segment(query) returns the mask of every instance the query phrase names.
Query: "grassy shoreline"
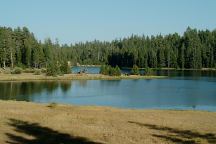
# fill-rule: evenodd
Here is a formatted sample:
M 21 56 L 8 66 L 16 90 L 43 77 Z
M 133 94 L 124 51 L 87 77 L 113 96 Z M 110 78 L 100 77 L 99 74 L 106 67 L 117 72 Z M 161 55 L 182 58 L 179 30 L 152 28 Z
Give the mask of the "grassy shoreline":
M 109 76 L 98 74 L 66 74 L 62 76 L 57 76 L 55 77 L 51 76 L 47 76 L 44 74 L 36 75 L 32 73 L 28 73 L 14 74 L 8 74 L 0 73 L 0 81 L 31 81 L 54 80 L 112 80 L 129 79 L 155 79 L 168 78 L 165 76 L 146 76 L 132 75 L 128 76 L 124 75 L 120 76 Z
M 62 141 L 57 143 L 63 143 L 67 144 L 72 143 L 81 143 L 88 144 L 105 143 L 114 144 L 118 143 L 131 144 L 144 144 L 159 143 L 163 144 L 184 143 L 200 143 L 204 144 L 216 142 L 216 112 L 194 111 L 184 111 L 162 110 L 140 110 L 120 109 L 108 107 L 90 106 L 76 106 L 57 104 L 54 105 L 50 104 L 38 104 L 29 102 L 7 101 L 0 101 L 0 143 L 2 144 L 10 142 L 15 143 L 56 143 L 57 139 Z

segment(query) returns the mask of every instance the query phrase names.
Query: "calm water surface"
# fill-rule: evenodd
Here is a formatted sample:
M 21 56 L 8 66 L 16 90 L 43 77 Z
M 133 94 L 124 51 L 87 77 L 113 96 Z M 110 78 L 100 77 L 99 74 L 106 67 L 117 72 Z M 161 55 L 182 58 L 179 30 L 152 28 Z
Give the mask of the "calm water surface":
M 81 105 L 89 105 L 110 106 L 124 108 L 158 109 L 190 109 L 203 110 L 216 111 L 216 72 L 178 71 L 164 71 L 159 73 L 162 75 L 169 75 L 172 77 L 165 79 L 141 80 L 80 80 L 56 82 L 0 82 L 0 99 L 6 100 L 10 99 L 30 101 L 42 103 L 48 103 L 53 102 L 70 104 Z

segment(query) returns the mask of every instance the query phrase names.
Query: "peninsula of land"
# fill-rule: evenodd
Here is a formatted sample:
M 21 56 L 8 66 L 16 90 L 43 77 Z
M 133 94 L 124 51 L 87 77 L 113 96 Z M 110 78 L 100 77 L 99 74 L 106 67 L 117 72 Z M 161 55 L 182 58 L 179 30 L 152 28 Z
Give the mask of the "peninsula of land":
M 65 74 L 61 76 L 48 76 L 45 74 L 35 75 L 34 73 L 30 73 L 12 74 L 8 74 L 0 73 L 0 81 L 33 81 L 46 80 L 44 81 L 53 80 L 112 80 L 129 79 L 155 79 L 166 78 L 166 76 L 150 76 L 132 75 L 128 75 L 114 76 L 110 76 L 99 74 Z

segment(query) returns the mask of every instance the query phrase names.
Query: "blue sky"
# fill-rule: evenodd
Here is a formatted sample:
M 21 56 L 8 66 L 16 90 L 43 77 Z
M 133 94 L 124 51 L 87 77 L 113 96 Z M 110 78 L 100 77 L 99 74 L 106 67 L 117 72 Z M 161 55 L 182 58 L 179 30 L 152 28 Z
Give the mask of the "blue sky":
M 182 34 L 188 26 L 199 29 L 208 29 L 212 30 L 216 28 L 216 0 L 0 0 L 0 26 L 9 26 L 14 28 L 18 26 L 22 27 L 26 26 L 34 33 L 37 38 L 41 40 L 49 37 L 53 39 L 58 38 L 60 43 L 73 43 L 81 41 L 90 41 L 95 39 L 102 40 L 107 40 L 109 41 L 118 38 L 126 37 L 132 34 L 147 35 L 165 34 L 177 32 Z

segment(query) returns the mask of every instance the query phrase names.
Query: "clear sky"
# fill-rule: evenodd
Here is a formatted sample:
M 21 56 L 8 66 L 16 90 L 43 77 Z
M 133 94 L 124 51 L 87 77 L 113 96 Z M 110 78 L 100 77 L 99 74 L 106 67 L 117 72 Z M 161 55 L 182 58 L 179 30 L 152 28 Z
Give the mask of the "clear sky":
M 107 40 L 109 41 L 118 38 L 126 37 L 132 34 L 147 35 L 165 34 L 177 32 L 182 34 L 188 26 L 199 29 L 208 29 L 212 30 L 216 28 L 216 0 L 0 0 L 0 26 L 9 26 L 13 28 L 19 26 L 21 27 L 26 26 L 33 32 L 38 39 L 43 39 L 49 37 L 53 39 L 58 38 L 61 43 L 72 43 L 82 41 L 90 41 L 95 39 L 102 40 Z

